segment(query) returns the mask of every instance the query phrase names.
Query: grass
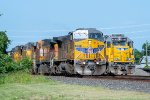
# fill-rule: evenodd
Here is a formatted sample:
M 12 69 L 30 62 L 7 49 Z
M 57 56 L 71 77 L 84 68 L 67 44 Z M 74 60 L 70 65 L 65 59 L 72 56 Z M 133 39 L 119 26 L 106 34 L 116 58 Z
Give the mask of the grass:
M 29 74 L 25 72 L 16 72 L 18 73 L 13 73 L 6 75 L 5 80 L 5 84 L 1 84 L 0 87 L 0 99 L 3 100 L 149 100 L 150 96 L 150 95 L 146 93 L 127 91 L 121 91 L 111 90 L 101 87 L 94 87 L 75 85 L 71 85 L 59 83 L 49 79 L 48 81 L 44 76 L 37 75 L 39 76 L 34 76 Z
M 45 79 L 45 77 L 38 75 L 40 76 L 36 75 L 30 75 L 30 73 L 20 71 L 20 72 L 15 73 L 11 73 L 5 76 L 5 83 L 20 83 L 24 84 L 37 83 L 42 83 L 49 82 L 49 81 Z
M 34 83 L 38 83 L 45 82 L 43 83 L 48 82 L 50 82 L 44 78 L 46 77 L 34 75 L 29 74 L 31 73 L 25 70 L 23 71 L 14 72 L 3 75 L 3 77 L 1 77 L 0 81 L 1 79 L 1 85 L 2 83 L 5 84 L 14 83 L 27 84 Z

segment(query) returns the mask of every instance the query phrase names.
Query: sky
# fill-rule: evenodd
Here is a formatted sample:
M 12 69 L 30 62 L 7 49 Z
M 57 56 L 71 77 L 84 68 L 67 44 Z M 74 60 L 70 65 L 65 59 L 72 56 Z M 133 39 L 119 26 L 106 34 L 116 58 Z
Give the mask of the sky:
M 142 44 L 147 40 L 150 42 L 150 0 L 0 0 L 0 13 L 4 14 L 0 18 L 0 31 L 7 31 L 7 34 L 11 41 L 11 46 L 10 44 L 8 50 L 10 50 L 17 45 L 25 44 L 30 41 L 35 42 L 39 40 L 51 38 L 54 36 L 66 35 L 69 31 L 73 31 L 78 28 L 95 28 L 101 31 L 105 34 L 108 35 L 117 33 L 124 34 L 134 41 L 134 47 L 142 51 Z

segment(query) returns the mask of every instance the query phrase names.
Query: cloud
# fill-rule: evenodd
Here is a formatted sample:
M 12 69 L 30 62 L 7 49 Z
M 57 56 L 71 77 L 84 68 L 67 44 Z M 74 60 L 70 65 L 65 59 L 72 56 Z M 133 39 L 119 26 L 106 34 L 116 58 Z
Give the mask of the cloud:
M 62 30 L 64 29 L 59 30 L 55 29 L 57 30 L 6 30 L 9 32 L 24 33 L 32 33 L 30 32 L 35 33 L 42 33 L 45 32 L 43 33 L 47 32 L 45 33 L 52 32 L 69 32 L 71 30 L 64 30 L 66 29 Z
M 120 29 L 133 28 L 141 27 L 146 26 L 150 26 L 150 24 L 140 24 L 138 25 L 133 25 L 123 26 L 111 27 L 102 28 L 104 27 L 99 28 L 102 30 L 109 30 L 116 29 Z
M 150 30 L 140 30 L 138 31 L 126 31 L 122 32 L 124 31 L 120 32 L 109 32 L 109 34 L 126 34 L 137 33 L 150 32 Z
M 143 39 L 150 38 L 150 36 L 146 36 L 148 35 L 144 36 L 135 36 L 131 38 L 133 39 Z
M 52 38 L 52 36 L 46 36 L 48 35 L 43 36 L 37 35 L 33 36 L 29 35 L 25 36 L 20 35 L 22 36 L 16 36 L 12 35 L 14 36 L 9 36 L 7 37 L 14 38 L 38 38 L 36 37 L 45 38 Z

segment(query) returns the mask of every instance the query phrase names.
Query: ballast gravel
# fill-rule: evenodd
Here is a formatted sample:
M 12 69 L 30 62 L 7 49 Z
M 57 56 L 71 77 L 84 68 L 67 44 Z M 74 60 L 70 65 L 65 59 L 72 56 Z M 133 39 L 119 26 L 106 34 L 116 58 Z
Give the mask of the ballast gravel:
M 136 91 L 141 92 L 150 93 L 150 82 L 135 81 L 125 80 L 120 80 L 104 79 L 100 79 L 84 78 L 71 77 L 59 76 L 50 76 L 50 78 L 57 81 L 62 82 L 66 84 L 76 84 L 80 85 L 93 86 L 97 86 L 104 87 L 115 90 L 123 90 Z

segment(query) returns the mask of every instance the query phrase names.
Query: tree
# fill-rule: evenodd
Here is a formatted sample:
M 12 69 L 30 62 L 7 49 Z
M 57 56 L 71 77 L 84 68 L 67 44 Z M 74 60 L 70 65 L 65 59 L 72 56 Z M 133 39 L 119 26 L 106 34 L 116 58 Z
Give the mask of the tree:
M 142 53 L 145 57 L 146 53 L 146 44 L 145 42 L 142 46 L 142 50 L 143 48 Z M 148 42 L 147 45 L 147 55 L 150 56 L 150 44 Z
M 9 43 L 10 45 L 10 40 L 8 38 L 6 34 L 6 31 L 0 31 L 0 51 L 1 53 L 5 53 L 6 55 L 6 48 L 7 50 Z
M 139 61 L 142 57 L 143 56 L 141 52 L 139 50 L 135 49 L 134 51 L 135 61 L 137 63 L 139 63 Z

